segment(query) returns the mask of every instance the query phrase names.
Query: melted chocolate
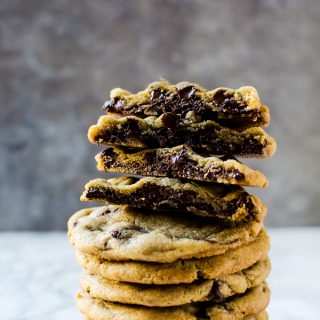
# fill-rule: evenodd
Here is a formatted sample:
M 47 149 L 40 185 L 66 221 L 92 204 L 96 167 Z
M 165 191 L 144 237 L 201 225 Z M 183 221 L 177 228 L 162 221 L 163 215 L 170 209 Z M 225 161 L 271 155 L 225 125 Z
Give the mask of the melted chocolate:
M 246 176 L 237 169 L 226 170 L 223 166 L 212 167 L 205 172 L 202 171 L 197 162 L 191 159 L 188 154 L 188 149 L 184 146 L 179 152 L 169 157 L 157 155 L 155 150 L 150 151 L 145 153 L 142 161 L 131 161 L 130 164 L 122 164 L 120 160 L 118 164 L 117 159 L 118 155 L 113 148 L 109 148 L 103 151 L 101 155 L 105 169 L 113 168 L 118 169 L 125 168 L 125 172 L 131 172 L 133 174 L 160 176 L 165 176 L 175 178 L 183 178 L 190 179 L 209 180 L 215 183 L 219 178 L 228 179 L 234 179 L 241 182 Z M 230 157 L 224 156 L 219 159 L 230 159 Z
M 239 141 L 234 143 L 218 138 L 220 128 L 218 127 L 204 126 L 196 131 L 190 131 L 188 128 L 180 126 L 175 127 L 175 115 L 168 113 L 163 116 L 162 120 L 167 127 L 154 128 L 152 132 L 141 130 L 138 122 L 134 119 L 130 119 L 119 128 L 119 127 L 110 128 L 109 130 L 105 130 L 102 134 L 95 137 L 97 143 L 101 140 L 109 144 L 128 144 L 132 139 L 140 141 L 148 147 L 152 148 L 161 147 L 172 147 L 182 144 L 186 144 L 192 147 L 197 152 L 206 152 L 218 154 L 228 154 L 243 155 L 254 154 L 258 155 L 262 153 L 264 145 L 256 140 L 252 137 L 238 137 Z
M 107 148 L 109 149 L 105 149 L 101 154 L 102 159 L 103 158 L 104 167 L 107 168 L 111 168 L 114 164 L 118 156 L 117 153 L 114 152 L 113 148 Z
M 222 282 L 218 280 L 213 282 L 211 290 L 209 294 L 209 299 L 214 301 L 215 302 L 221 302 L 225 300 L 225 298 L 221 292 L 221 288 Z
M 171 129 L 173 132 L 177 127 L 178 119 L 176 115 L 174 113 L 168 112 L 169 113 L 164 113 L 161 119 L 162 122 L 165 127 Z
M 190 85 L 180 89 L 174 93 L 162 88 L 156 88 L 150 92 L 149 99 L 141 104 L 129 105 L 119 97 L 106 101 L 102 109 L 109 112 L 116 112 L 125 115 L 135 115 L 140 117 L 151 116 L 159 116 L 167 112 L 171 112 L 175 113 L 180 121 L 184 119 L 189 112 L 192 112 L 196 122 L 208 120 L 213 120 L 227 127 L 242 127 L 259 126 L 265 122 L 260 110 L 247 110 L 247 104 L 243 101 L 236 100 L 233 94 L 226 94 L 226 90 L 222 89 L 216 92 L 211 101 L 201 98 L 196 88 Z M 216 110 L 212 110 L 212 104 L 216 105 Z
M 226 217 L 231 217 L 239 207 L 245 206 L 247 208 L 249 215 L 246 219 L 252 219 L 254 216 L 253 208 L 254 208 L 253 202 L 249 194 L 245 192 L 241 194 L 238 198 L 220 205 L 211 203 L 201 202 L 196 202 L 197 194 L 191 190 L 180 190 L 177 192 L 173 192 L 171 188 L 148 183 L 141 188 L 129 194 L 124 195 L 111 189 L 92 187 L 87 190 L 86 197 L 90 200 L 105 200 L 117 204 L 125 204 L 140 208 L 150 208 L 156 210 L 167 210 L 174 209 L 184 211 L 189 211 L 190 208 L 207 212 L 207 216 L 215 216 L 215 214 Z
M 163 99 L 165 96 L 164 91 L 162 89 L 158 88 L 154 90 L 153 90 L 150 95 L 150 98 L 152 101 L 155 100 Z
M 121 113 L 121 109 L 126 105 L 124 101 L 120 100 L 120 98 L 116 97 L 115 99 L 109 100 L 105 102 L 102 108 L 103 111 L 118 112 L 119 112 L 119 108 Z
M 195 314 L 196 318 L 196 320 L 210 320 L 211 318 L 212 317 L 208 316 L 207 311 L 205 307 L 200 307 Z
M 222 89 L 215 93 L 214 97 L 213 95 L 213 100 L 215 104 L 216 105 L 220 105 L 226 98 L 225 94 L 224 96 L 225 90 Z
M 193 86 L 188 86 L 184 88 L 183 88 L 178 91 L 180 99 L 183 101 L 188 100 L 193 96 L 196 90 Z

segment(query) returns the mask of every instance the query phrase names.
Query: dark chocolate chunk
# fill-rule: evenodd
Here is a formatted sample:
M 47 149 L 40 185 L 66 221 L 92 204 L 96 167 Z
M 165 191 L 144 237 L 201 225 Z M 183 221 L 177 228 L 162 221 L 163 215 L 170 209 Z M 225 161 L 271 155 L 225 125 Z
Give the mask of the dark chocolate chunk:
M 218 280 L 213 282 L 211 290 L 209 296 L 210 300 L 214 300 L 216 302 L 221 302 L 225 300 L 225 298 L 222 294 L 221 292 L 221 288 L 222 282 Z
M 101 153 L 101 155 L 103 159 L 104 166 L 107 168 L 111 168 L 115 161 L 117 157 L 117 155 L 113 150 L 113 148 L 109 148 L 105 150 Z
M 110 213 L 111 212 L 110 209 L 107 209 L 102 212 L 98 214 L 100 215 L 97 216 L 104 216 Z
M 169 159 L 169 165 L 179 167 L 181 167 L 185 165 L 191 161 L 187 155 L 187 151 L 185 147 L 183 147 L 180 151 Z
M 180 89 L 178 92 L 181 99 L 182 100 L 188 100 L 192 97 L 195 92 L 195 88 L 192 86 L 187 86 L 187 87 Z
M 168 113 L 164 113 L 161 119 L 165 127 L 171 129 L 173 132 L 176 129 L 178 120 L 177 116 L 173 113 L 169 112 Z
M 223 103 L 226 98 L 226 96 L 224 94 L 225 90 L 220 90 L 214 94 L 213 100 L 216 105 L 221 105 L 219 104 Z
M 105 196 L 105 189 L 96 187 L 92 187 L 90 188 L 89 188 L 86 195 L 88 199 L 97 199 L 104 198 Z
M 195 314 L 196 318 L 196 320 L 210 320 L 211 318 L 212 317 L 208 316 L 207 311 L 205 306 L 204 304 L 202 308 L 201 305 L 203 304 L 199 304 L 200 307 L 199 308 Z
M 118 108 L 123 108 L 121 107 L 125 106 L 125 102 L 121 100 L 117 97 L 113 99 L 105 102 L 102 108 L 103 111 L 117 111 Z
M 161 88 L 156 88 L 158 89 L 153 90 L 150 95 L 150 99 L 153 100 L 155 100 L 160 99 L 164 97 L 163 90 L 159 89 Z
M 124 236 L 121 231 L 114 230 L 110 232 L 110 235 L 114 238 L 119 239 L 123 239 Z

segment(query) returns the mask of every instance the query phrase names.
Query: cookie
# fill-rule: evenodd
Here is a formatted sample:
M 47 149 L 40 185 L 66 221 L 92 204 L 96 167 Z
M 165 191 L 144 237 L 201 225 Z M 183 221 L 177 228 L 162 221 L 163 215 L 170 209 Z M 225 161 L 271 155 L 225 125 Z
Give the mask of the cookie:
M 153 308 L 141 306 L 135 306 L 109 302 L 101 299 L 91 297 L 89 294 L 82 292 L 77 295 L 76 299 L 78 308 L 89 318 L 97 320 L 107 320 L 111 319 L 124 320 L 166 320 L 170 319 L 175 320 L 197 320 L 201 319 L 224 320 L 241 320 L 247 317 L 256 315 L 264 311 L 269 302 L 270 295 L 270 291 L 266 283 L 265 282 L 253 288 L 246 291 L 246 293 L 232 298 L 226 302 L 214 304 L 214 303 L 203 304 L 195 303 L 177 307 Z
M 171 263 L 148 263 L 133 261 L 110 261 L 101 259 L 97 256 L 77 251 L 77 259 L 83 269 L 88 273 L 96 274 L 108 279 L 116 281 L 162 285 L 169 284 L 190 283 L 207 279 L 214 279 L 238 272 L 249 267 L 258 261 L 266 259 L 270 246 L 270 241 L 268 236 L 263 228 L 258 236 L 252 241 L 239 247 L 227 251 L 223 254 L 206 258 L 186 260 L 181 260 Z
M 262 312 L 256 315 L 250 316 L 245 317 L 244 320 L 268 320 L 269 318 L 268 313 L 266 311 L 262 311 Z
M 227 157 L 211 157 L 199 155 L 187 146 L 182 145 L 176 147 L 168 148 L 148 149 L 140 151 L 129 149 L 113 147 L 107 149 L 100 153 L 96 156 L 97 166 L 98 170 L 149 176 L 160 177 L 167 177 L 192 180 L 249 186 L 256 187 L 267 187 L 268 181 L 264 174 L 256 170 L 254 170 L 234 159 Z
M 259 199 L 258 197 L 249 194 L 240 186 L 220 184 L 205 184 L 197 182 L 183 182 L 177 179 L 150 177 L 141 178 L 127 177 L 124 176 L 107 180 L 103 179 L 96 179 L 89 182 L 85 185 L 85 190 L 81 197 L 81 201 L 92 201 L 132 206 L 138 208 L 169 211 L 173 214 L 176 212 L 185 212 L 218 220 L 224 223 L 234 224 L 240 222 L 253 220 L 262 221 L 266 213 L 266 208 Z
M 241 130 L 236 130 L 224 127 L 211 120 L 195 123 L 186 120 L 182 123 L 177 121 L 176 115 L 172 113 L 165 113 L 159 117 L 152 116 L 142 119 L 135 116 L 128 116 L 106 115 L 100 117 L 97 124 L 90 127 L 88 133 L 89 141 L 95 144 L 103 144 L 115 146 L 123 146 L 135 148 L 147 148 L 170 147 L 177 146 L 183 144 L 191 146 L 196 152 L 217 155 L 231 154 L 236 156 L 262 158 L 268 157 L 272 156 L 276 149 L 276 144 L 273 138 L 268 135 L 265 131 L 257 127 Z
M 210 223 L 207 219 L 167 214 L 163 213 L 160 215 L 126 206 L 108 205 L 107 206 L 80 210 L 71 217 L 68 223 L 70 242 L 77 249 L 85 253 L 94 254 L 104 259 L 113 260 L 133 260 L 165 263 L 166 262 L 173 262 L 179 259 L 201 258 L 220 254 L 254 240 L 262 227 L 263 222 L 252 221 L 233 227 L 226 228 L 220 224 Z
M 245 320 L 267 320 L 269 319 L 268 314 L 266 311 L 262 311 L 262 312 L 256 315 L 248 316 L 243 319 Z M 94 320 L 92 319 L 91 319 L 85 315 L 83 315 L 83 319 L 86 320 Z M 198 318 L 197 320 L 203 320 L 199 318 Z
M 110 95 L 111 99 L 105 102 L 103 109 L 108 112 L 119 113 L 125 115 L 133 115 L 141 117 L 154 116 L 160 116 L 164 113 L 171 112 L 177 115 L 180 121 L 190 119 L 195 122 L 199 122 L 209 120 L 213 120 L 225 126 L 236 127 L 236 128 L 266 126 L 269 124 L 270 118 L 268 107 L 261 105 L 260 99 L 256 89 L 250 86 L 245 86 L 238 89 L 233 89 L 221 87 L 210 91 L 206 90 L 197 84 L 188 82 L 182 82 L 175 85 L 165 81 L 153 82 L 143 91 L 133 94 L 129 91 L 118 88 L 112 90 Z
M 105 279 L 100 276 L 89 274 L 83 274 L 80 283 L 82 290 L 90 294 L 90 296 L 113 302 L 140 305 L 152 307 L 164 307 L 179 306 L 196 302 L 223 302 L 228 298 L 237 294 L 242 294 L 248 289 L 257 286 L 265 280 L 270 271 L 270 261 L 267 259 L 263 261 L 259 261 L 252 266 L 237 273 L 210 280 L 197 281 L 190 284 L 168 285 L 146 285 L 113 281 Z

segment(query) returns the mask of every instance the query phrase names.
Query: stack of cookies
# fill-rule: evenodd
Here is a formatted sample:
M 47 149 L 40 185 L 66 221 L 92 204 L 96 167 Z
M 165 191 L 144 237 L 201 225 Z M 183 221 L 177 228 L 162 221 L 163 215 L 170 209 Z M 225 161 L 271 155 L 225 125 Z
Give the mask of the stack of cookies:
M 235 157 L 260 158 L 270 157 L 276 150 L 275 141 L 261 127 L 268 125 L 270 119 L 268 107 L 261 105 L 257 91 L 252 87 L 244 87 L 237 89 L 220 88 L 208 91 L 196 84 L 185 82 L 173 86 L 164 80 L 150 84 L 144 91 L 134 94 L 122 89 L 114 89 L 111 93 L 111 100 L 106 102 L 103 109 L 107 114 L 100 117 L 97 124 L 90 127 L 88 137 L 92 143 L 110 146 L 96 156 L 98 170 L 131 175 L 108 179 L 96 179 L 88 182 L 80 200 L 85 201 L 103 202 L 104 206 L 84 209 L 74 214 L 68 222 L 70 242 L 77 250 L 77 258 L 84 272 L 81 281 L 81 291 L 77 296 L 77 304 L 85 319 L 98 320 L 214 320 L 267 319 L 266 308 L 269 302 L 270 292 L 265 280 L 270 270 L 270 262 L 268 258 L 269 238 L 263 226 L 266 208 L 257 196 L 248 193 L 243 186 L 264 188 L 269 183 L 263 173 L 253 169 L 238 161 Z

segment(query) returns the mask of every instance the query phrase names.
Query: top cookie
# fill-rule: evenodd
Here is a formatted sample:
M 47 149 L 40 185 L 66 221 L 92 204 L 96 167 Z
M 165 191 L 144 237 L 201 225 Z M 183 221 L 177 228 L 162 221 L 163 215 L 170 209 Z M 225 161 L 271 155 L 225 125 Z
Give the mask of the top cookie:
M 256 89 L 250 86 L 245 86 L 238 89 L 233 89 L 221 87 L 208 91 L 197 84 L 188 82 L 183 82 L 176 84 L 171 84 L 166 81 L 159 81 L 150 84 L 145 90 L 134 94 L 121 88 L 117 88 L 111 91 L 111 100 L 106 101 L 102 109 L 108 112 L 119 113 L 125 115 L 133 115 L 141 117 L 154 116 L 159 116 L 164 113 L 171 112 L 177 115 L 180 120 L 188 119 L 194 122 L 200 122 L 208 120 L 213 120 L 225 126 L 237 128 L 258 127 L 263 127 L 269 125 L 270 117 L 268 107 L 261 105 L 260 99 Z

